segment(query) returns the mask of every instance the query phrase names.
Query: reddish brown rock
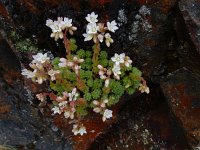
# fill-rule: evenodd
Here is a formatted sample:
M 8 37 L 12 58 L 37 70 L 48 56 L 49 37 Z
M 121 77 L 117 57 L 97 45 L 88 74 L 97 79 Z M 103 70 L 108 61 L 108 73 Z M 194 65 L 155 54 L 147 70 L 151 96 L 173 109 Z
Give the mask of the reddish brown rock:
M 184 130 L 189 143 L 192 146 L 196 146 L 199 144 L 200 138 L 199 134 L 200 128 L 200 116 L 199 118 L 200 110 L 200 91 L 199 87 L 200 83 L 200 79 L 199 76 L 183 68 L 173 73 L 166 78 L 161 84 L 162 89 L 168 101 L 169 106 L 172 111 L 180 124 L 180 125 Z
M 70 125 L 68 121 L 62 116 L 57 116 L 54 118 L 54 122 L 56 126 L 60 129 L 66 138 L 72 142 L 72 146 L 74 150 L 88 150 L 96 139 L 103 134 L 109 129 L 111 125 L 115 123 L 119 118 L 116 118 L 116 114 L 117 114 L 119 110 L 120 104 L 118 104 L 118 105 L 112 108 L 113 112 L 113 118 L 108 120 L 105 122 L 102 121 L 102 115 L 97 114 L 92 111 L 93 112 L 89 112 L 90 114 L 83 119 L 82 119 L 81 123 L 86 127 L 87 134 L 85 134 L 82 136 L 79 135 L 75 136 L 73 135 L 72 130 L 72 124 Z M 123 100 L 124 99 L 120 100 L 123 101 Z
M 2 16 L 4 18 L 8 19 L 9 18 L 9 14 L 7 10 L 3 4 L 4 3 L 0 2 L 0 18 Z

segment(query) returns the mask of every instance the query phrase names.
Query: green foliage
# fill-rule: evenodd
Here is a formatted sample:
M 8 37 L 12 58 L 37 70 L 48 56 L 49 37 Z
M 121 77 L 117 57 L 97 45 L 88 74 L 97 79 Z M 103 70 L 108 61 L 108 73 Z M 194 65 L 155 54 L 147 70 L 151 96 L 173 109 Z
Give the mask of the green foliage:
M 106 51 L 101 51 L 99 55 L 99 59 L 106 59 L 107 60 L 108 55 Z
M 68 80 L 73 82 L 74 81 L 75 83 L 76 79 L 76 74 L 73 72 L 67 69 L 63 68 L 62 70 L 62 74 L 63 78 L 67 79 Z
M 52 64 L 55 70 L 56 69 L 57 70 L 61 68 L 57 65 L 60 63 L 60 59 L 61 58 L 57 57 L 52 60 Z
M 92 96 L 91 93 L 87 92 L 84 94 L 84 99 L 86 99 L 88 101 L 92 100 Z
M 87 106 L 83 105 L 78 106 L 76 107 L 76 111 L 77 115 L 82 116 L 86 116 L 88 114 L 87 110 Z
M 88 79 L 87 82 L 87 86 L 89 87 L 93 87 L 93 79 Z
M 103 67 L 107 67 L 108 65 L 108 60 L 106 59 L 101 59 L 100 61 L 99 59 L 99 64 L 103 66 Z
M 130 88 L 132 87 L 128 88 L 127 87 L 126 91 L 129 95 L 133 94 L 135 92 L 135 88 Z
M 122 96 L 123 95 L 125 90 L 124 85 L 123 87 L 119 81 L 111 80 L 110 83 L 110 88 L 111 88 L 113 93 L 118 96 Z
M 76 52 L 78 53 L 76 53 L 79 58 L 85 58 L 86 55 L 85 50 L 81 49 Z
M 90 51 L 86 51 L 85 54 L 86 59 L 87 58 L 91 58 L 92 56 L 92 52 Z
M 109 99 L 108 104 L 108 106 L 110 106 L 114 105 L 118 102 L 120 97 L 116 95 L 112 94 L 110 94 L 108 101 Z
M 93 83 L 93 89 L 100 89 L 103 85 L 103 80 L 101 79 L 96 78 Z
M 138 80 L 138 78 L 140 78 L 142 74 L 142 72 L 138 69 L 136 67 L 132 67 L 132 73 L 130 73 L 130 76 L 132 80 Z M 141 80 L 139 79 L 139 80 Z
M 99 78 L 98 71 L 96 73 L 92 68 L 93 63 L 92 60 L 92 55 L 91 51 L 86 51 L 82 49 L 76 51 L 76 54 L 79 58 L 84 59 L 84 62 L 80 64 L 81 66 L 80 73 L 80 77 L 82 81 L 85 85 L 84 89 L 80 90 L 79 91 L 82 98 L 91 103 L 92 103 L 93 100 L 97 100 L 108 99 L 108 104 L 106 105 L 110 106 L 114 105 L 118 102 L 120 98 L 125 92 L 129 94 L 133 94 L 139 86 L 141 81 L 141 75 L 142 75 L 141 71 L 136 68 L 131 66 L 129 67 L 123 66 L 121 67 L 121 71 L 120 80 L 117 80 L 111 77 L 110 82 L 108 87 L 104 86 L 105 82 L 104 80 Z M 76 75 L 73 70 L 68 68 L 69 67 L 59 67 L 58 65 L 60 62 L 59 58 L 55 58 L 52 63 L 54 69 L 62 71 L 61 72 L 61 78 L 62 80 L 54 82 L 51 82 L 50 85 L 51 89 L 62 95 L 62 92 L 66 91 L 69 92 L 76 86 L 79 88 L 78 85 L 81 83 L 77 83 L 77 80 Z M 101 51 L 99 55 L 99 64 L 106 68 L 108 68 L 111 70 L 114 64 L 112 61 L 107 59 L 108 55 L 107 55 L 106 51 Z M 90 105 L 84 104 L 86 105 L 81 105 L 77 106 L 77 113 L 79 116 L 83 116 L 87 114 L 87 111 L 86 106 L 89 107 L 95 107 L 92 105 L 94 104 Z M 71 43 L 75 45 L 75 41 L 71 39 Z
M 76 51 L 77 49 L 76 40 L 72 38 L 69 40 L 70 46 L 71 51 Z
M 94 100 L 97 99 L 99 99 L 101 95 L 101 90 L 99 89 L 95 89 L 94 92 L 93 90 L 91 94 Z
M 81 69 L 80 71 L 80 75 L 81 79 L 91 79 L 92 77 L 92 71 L 85 71 Z

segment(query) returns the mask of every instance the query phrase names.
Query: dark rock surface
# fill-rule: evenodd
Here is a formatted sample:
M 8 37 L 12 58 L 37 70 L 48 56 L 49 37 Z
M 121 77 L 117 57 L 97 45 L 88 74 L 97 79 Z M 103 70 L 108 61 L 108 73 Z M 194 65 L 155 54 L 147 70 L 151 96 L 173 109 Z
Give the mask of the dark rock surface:
M 131 97 L 129 102 L 123 107 L 121 112 L 119 115 L 120 121 L 119 119 L 118 123 L 104 134 L 102 135 L 95 141 L 90 150 L 100 150 L 104 149 L 121 150 L 125 149 L 128 150 L 159 149 L 169 150 L 173 149 L 178 150 L 185 150 L 189 149 L 187 142 L 181 128 L 179 128 L 173 115 L 169 111 L 170 109 L 165 101 L 164 102 L 165 98 L 160 91 L 160 88 L 157 86 L 155 84 L 153 89 L 149 95 L 141 95 L 132 99 Z
M 200 54 L 200 17 L 199 19 L 200 13 L 200 4 L 199 0 L 181 0 L 179 3 L 179 8 L 183 17 L 187 28 L 191 39 L 195 47 L 199 54 Z
M 184 130 L 189 143 L 192 147 L 194 147 L 198 145 L 200 141 L 200 119 L 199 115 L 200 111 L 200 87 L 199 89 L 200 81 L 200 76 L 197 75 L 185 68 L 178 70 L 170 75 L 161 82 L 161 86 L 164 94 L 171 109 L 180 125 Z
M 74 34 L 81 46 L 81 47 L 92 43 L 84 44 L 82 34 L 86 31 L 82 24 L 86 24 L 85 17 L 88 13 L 94 11 L 99 14 L 99 21 L 105 22 L 108 20 L 115 20 L 121 24 L 120 29 L 113 36 L 115 42 L 108 51 L 112 56 L 115 52 L 119 53 L 126 52 L 133 60 L 136 66 L 143 70 L 145 76 L 148 77 L 153 73 L 155 67 L 161 64 L 164 57 L 167 51 L 167 47 L 170 40 L 169 35 L 171 31 L 172 20 L 168 18 L 177 0 L 147 0 L 149 1 L 139 0 L 100 0 L 95 1 L 93 0 L 86 1 L 80 0 L 76 1 L 66 0 L 68 1 L 61 0 L 57 1 L 47 0 L 36 1 L 30 0 L 18 0 L 12 1 L 4 0 L 2 3 L 7 10 L 10 16 L 10 21 L 12 24 L 8 23 L 13 29 L 13 23 L 15 31 L 21 34 L 25 37 L 30 37 L 34 36 L 34 38 L 41 49 L 47 49 L 58 55 L 63 53 L 62 42 L 58 42 L 58 47 L 53 39 L 49 39 L 50 31 L 45 25 L 45 21 L 49 18 L 54 19 L 59 16 L 65 16 L 73 19 L 74 26 L 77 26 L 79 30 Z M 135 16 L 142 5 L 147 5 L 147 7 L 151 9 L 151 15 L 147 18 L 152 26 L 152 32 L 143 31 L 138 31 L 137 42 L 135 43 L 131 37 L 135 34 L 131 32 L 134 28 L 133 22 L 135 21 Z M 8 24 L 2 25 L 4 28 L 8 28 Z M 103 49 L 107 49 L 104 45 Z
M 45 149 L 54 150 L 70 150 L 70 145 L 67 141 L 63 139 L 59 131 L 55 132 L 52 129 L 53 126 L 50 120 L 43 118 L 38 108 L 34 107 L 34 105 L 30 105 L 30 102 L 32 99 L 30 91 L 26 90 L 21 79 L 21 74 L 20 76 L 21 69 L 19 61 L 10 48 L 8 44 L 5 40 L 0 40 L 0 145 L 4 145 L 18 149 L 30 149 L 47 150 Z

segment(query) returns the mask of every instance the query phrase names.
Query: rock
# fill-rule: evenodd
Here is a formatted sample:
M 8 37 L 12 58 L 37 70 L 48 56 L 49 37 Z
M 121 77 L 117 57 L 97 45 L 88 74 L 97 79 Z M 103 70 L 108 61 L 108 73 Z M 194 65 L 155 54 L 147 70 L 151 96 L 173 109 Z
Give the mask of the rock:
M 26 0 L 13 1 L 9 3 L 5 0 L 4 2 L 4 6 L 9 12 L 11 19 L 14 24 L 17 31 L 25 37 L 31 37 L 34 35 L 38 43 L 38 46 L 42 49 L 50 49 L 53 53 L 57 55 L 62 54 L 63 51 L 62 42 L 58 42 L 58 47 L 53 39 L 49 39 L 50 31 L 45 25 L 45 22 L 47 18 L 53 19 L 59 16 L 66 16 L 73 19 L 74 25 L 78 27 L 79 31 L 75 32 L 75 37 L 79 39 L 80 47 L 85 46 L 82 35 L 85 31 L 82 25 L 83 23 L 86 24 L 85 17 L 88 13 L 94 11 L 99 14 L 99 20 L 103 22 L 110 20 L 115 20 L 121 25 L 120 28 L 113 37 L 115 40 L 115 44 L 112 45 L 108 51 L 111 57 L 115 52 L 119 53 L 126 52 L 134 60 L 134 64 L 138 67 L 143 70 L 145 76 L 149 77 L 152 73 L 155 67 L 161 64 L 167 50 L 167 46 L 170 41 L 169 32 L 171 33 L 172 19 L 168 17 L 176 2 L 176 0 L 164 0 L 150 0 L 146 1 L 142 0 L 134 1 L 136 0 L 121 1 L 103 0 L 93 1 L 95 0 L 85 1 L 68 1 L 58 0 L 60 1 L 44 0 L 40 1 Z M 134 26 L 135 16 L 138 12 L 139 8 L 144 4 L 151 9 L 151 15 L 147 19 L 153 27 L 151 32 L 142 31 L 138 32 L 137 43 L 135 44 L 134 39 L 131 37 L 136 35 L 131 31 L 134 30 Z M 104 45 L 102 49 L 106 49 Z
M 184 20 L 184 22 L 186 26 L 190 36 L 191 40 L 195 46 L 195 47 L 199 54 L 200 54 L 200 17 L 199 19 L 200 11 L 200 4 L 198 0 L 181 0 L 179 3 L 179 8 Z
M 194 147 L 198 145 L 200 140 L 200 119 L 199 115 L 200 111 L 200 91 L 199 87 L 200 83 L 200 78 L 197 74 L 193 73 L 187 69 L 185 68 L 181 68 L 183 69 L 178 70 L 167 77 L 161 82 L 161 87 L 166 98 L 170 108 L 180 125 L 183 129 L 190 145 L 192 147 Z
M 2 16 L 4 18 L 8 19 L 9 18 L 9 14 L 7 10 L 3 4 L 4 3 L 0 2 L 0 16 Z
M 41 116 L 39 109 L 34 107 L 34 105 L 29 103 L 33 98 L 30 92 L 25 89 L 20 75 L 21 69 L 19 61 L 12 51 L 9 46 L 5 40 L 0 40 L 0 101 L 0 145 L 5 145 L 13 148 L 28 149 L 36 149 L 47 150 L 45 149 L 54 150 L 59 150 L 63 149 L 68 150 L 70 149 L 70 144 L 66 140 L 61 137 L 60 132 L 56 132 L 52 131 L 51 127 L 50 127 L 52 123 L 47 119 Z M 9 76 L 9 79 L 4 77 Z
M 124 149 L 128 150 L 159 149 L 174 149 L 179 150 L 188 149 L 188 146 L 182 130 L 176 122 L 175 118 L 172 116 L 166 103 L 167 102 L 162 100 L 164 99 L 159 87 L 154 87 L 149 95 L 141 95 L 137 97 L 129 99 L 133 102 L 129 102 L 126 106 L 123 107 L 122 111 L 119 115 L 120 120 L 108 130 L 108 132 L 102 135 L 95 141 L 90 149 L 91 150 L 113 149 L 120 150 Z

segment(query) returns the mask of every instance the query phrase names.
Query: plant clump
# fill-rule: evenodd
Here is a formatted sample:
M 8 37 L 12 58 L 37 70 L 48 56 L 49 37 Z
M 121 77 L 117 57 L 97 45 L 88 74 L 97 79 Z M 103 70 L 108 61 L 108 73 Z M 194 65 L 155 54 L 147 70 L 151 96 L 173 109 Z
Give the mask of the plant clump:
M 94 43 L 93 47 L 89 50 L 79 49 L 75 39 L 68 39 L 68 34 L 73 35 L 73 32 L 78 29 L 72 25 L 72 19 L 59 17 L 54 21 L 50 19 L 46 20 L 46 25 L 51 28 L 52 32 L 50 36 L 56 40 L 62 39 L 66 50 L 66 57 L 61 58 L 57 57 L 52 60 L 47 54 L 39 53 L 37 55 L 33 55 L 33 61 L 29 64 L 30 68 L 29 70 L 25 69 L 22 70 L 22 74 L 28 78 L 32 79 L 32 81 L 41 84 L 47 82 L 51 90 L 47 92 L 39 93 L 36 96 L 42 104 L 47 104 L 51 99 L 51 105 L 52 115 L 62 115 L 67 119 L 72 119 L 74 124 L 72 132 L 76 135 L 82 135 L 87 133 L 86 127 L 84 125 L 81 121 L 85 116 L 89 115 L 89 111 L 93 109 L 93 112 L 101 114 L 103 122 L 113 117 L 113 111 L 109 108 L 119 102 L 121 96 L 126 93 L 132 94 L 137 90 L 144 92 L 149 93 L 149 89 L 146 84 L 146 82 L 142 77 L 142 72 L 132 65 L 132 61 L 125 53 L 119 54 L 114 54 L 114 56 L 109 59 L 106 51 L 101 51 L 100 44 L 104 42 L 109 47 L 114 41 L 111 37 L 111 33 L 115 33 L 118 28 L 115 20 L 105 23 L 98 23 L 98 15 L 93 12 L 87 15 L 86 19 L 88 22 L 86 29 L 86 33 L 83 34 L 84 38 L 84 41 L 88 41 L 92 40 Z

